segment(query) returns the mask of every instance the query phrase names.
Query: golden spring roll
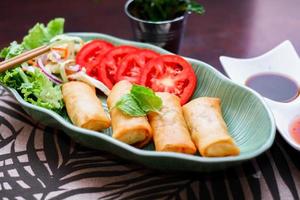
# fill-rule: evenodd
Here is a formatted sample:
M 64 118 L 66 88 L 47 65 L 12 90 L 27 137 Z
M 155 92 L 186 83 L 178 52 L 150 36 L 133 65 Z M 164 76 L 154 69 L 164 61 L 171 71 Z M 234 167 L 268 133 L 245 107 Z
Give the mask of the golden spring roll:
M 120 110 L 118 108 L 114 107 L 117 102 L 121 99 L 123 95 L 129 93 L 131 89 L 132 85 L 129 81 L 123 80 L 114 85 L 109 96 L 108 95 L 107 103 L 109 108 L 112 121 L 112 125 L 113 133 L 112 137 L 121 141 L 125 143 L 133 145 L 137 147 L 142 147 L 148 143 L 152 138 L 152 130 L 148 121 L 146 117 L 136 117 L 130 116 L 124 113 Z
M 172 94 L 165 92 L 157 92 L 156 95 L 160 97 L 163 102 L 163 106 L 159 113 L 151 112 L 153 113 L 148 114 L 148 118 L 153 131 L 153 136 L 155 147 L 157 151 L 163 151 L 178 152 L 190 154 L 194 154 L 197 150 L 192 140 L 182 112 L 182 109 L 180 105 L 180 101 L 178 97 Z
M 191 133 L 192 138 L 198 149 L 201 155 L 207 157 L 217 157 L 239 155 L 239 149 L 228 132 L 226 123 L 223 119 L 220 106 L 221 100 L 218 98 L 205 97 L 201 97 L 191 101 L 183 106 L 183 110 L 184 116 Z
M 96 92 L 95 88 L 85 83 L 77 81 L 71 81 L 63 84 L 62 89 L 63 99 L 65 103 L 68 115 L 72 122 L 77 126 L 88 129 L 97 131 L 110 127 L 110 120 L 108 116 L 105 112 L 102 106 L 100 99 L 96 96 Z

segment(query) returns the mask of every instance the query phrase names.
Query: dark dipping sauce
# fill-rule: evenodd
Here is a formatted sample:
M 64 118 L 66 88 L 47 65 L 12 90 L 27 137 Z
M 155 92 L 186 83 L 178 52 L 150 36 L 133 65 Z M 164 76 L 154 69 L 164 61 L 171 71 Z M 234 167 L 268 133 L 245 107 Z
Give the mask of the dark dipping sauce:
M 288 102 L 294 100 L 299 94 L 299 89 L 297 83 L 293 80 L 286 76 L 278 73 L 261 73 L 250 77 L 246 82 L 245 84 L 249 87 L 253 89 L 263 96 L 272 100 L 282 102 Z

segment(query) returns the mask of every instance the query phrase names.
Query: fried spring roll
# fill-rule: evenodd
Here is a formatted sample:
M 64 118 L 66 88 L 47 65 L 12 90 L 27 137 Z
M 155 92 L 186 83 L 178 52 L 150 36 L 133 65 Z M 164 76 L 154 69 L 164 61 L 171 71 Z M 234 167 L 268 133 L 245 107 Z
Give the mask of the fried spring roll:
M 63 84 L 62 89 L 63 99 L 65 103 L 68 115 L 72 122 L 77 126 L 88 129 L 97 131 L 110 127 L 110 120 L 108 116 L 105 112 L 102 106 L 101 102 L 96 95 L 96 89 L 87 84 L 82 82 L 76 81 L 71 81 Z
M 219 98 L 201 97 L 191 101 L 183 106 L 183 111 L 185 119 L 189 128 L 191 132 L 192 138 L 198 149 L 201 155 L 207 157 L 218 157 L 227 156 L 238 155 L 240 151 L 236 144 L 234 142 L 232 138 L 228 133 L 227 126 L 222 116 L 220 102 L 221 102 Z
M 180 101 L 178 97 L 172 94 L 165 92 L 157 92 L 156 94 L 161 98 L 163 102 L 163 106 L 159 113 L 151 112 L 153 113 L 148 114 L 148 118 L 153 131 L 153 136 L 155 147 L 157 151 L 165 151 L 178 152 L 190 154 L 194 154 L 197 150 L 192 140 L 182 112 L 182 109 L 180 105 Z
M 152 138 L 152 130 L 148 121 L 146 117 L 136 117 L 130 116 L 124 113 L 120 110 L 118 108 L 114 107 L 117 102 L 121 99 L 123 95 L 129 93 L 131 89 L 132 85 L 129 81 L 123 80 L 114 85 L 109 96 L 108 95 L 107 103 L 109 108 L 112 121 L 112 125 L 113 133 L 112 137 L 121 141 L 125 143 L 133 145 L 137 147 L 142 147 L 148 143 Z

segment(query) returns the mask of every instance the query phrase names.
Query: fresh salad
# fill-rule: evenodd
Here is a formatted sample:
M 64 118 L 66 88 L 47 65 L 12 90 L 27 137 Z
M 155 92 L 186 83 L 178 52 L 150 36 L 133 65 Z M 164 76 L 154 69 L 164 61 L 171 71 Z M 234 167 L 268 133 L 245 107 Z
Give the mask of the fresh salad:
M 80 38 L 63 35 L 64 27 L 64 19 L 60 18 L 57 18 L 52 20 L 46 25 L 39 23 L 29 30 L 28 35 L 26 35 L 21 43 L 15 41 L 11 43 L 9 47 L 2 49 L 0 53 L 0 58 L 5 59 L 5 60 L 21 54 L 29 50 L 36 48 L 45 44 L 49 44 L 51 48 L 49 52 L 33 59 L 23 63 L 13 69 L 8 70 L 0 74 L 0 82 L 5 86 L 16 89 L 25 101 L 54 111 L 60 113 L 64 107 L 63 99 L 61 91 L 61 84 L 70 80 L 82 80 L 100 89 L 107 94 L 109 90 L 100 82 L 92 78 L 86 74 L 84 68 L 77 64 L 75 60 L 77 54 L 84 44 L 84 41 Z
M 59 85 L 53 83 L 44 73 L 47 69 L 38 67 L 38 60 L 41 65 L 41 58 L 37 58 L 22 64 L 13 69 L 8 70 L 5 72 L 0 74 L 0 82 L 8 87 L 16 89 L 24 99 L 27 102 L 59 112 L 63 108 L 64 104 L 63 104 L 61 91 Z M 4 59 L 8 59 L 16 56 L 21 54 L 26 51 L 33 49 L 42 45 L 46 43 L 49 43 L 52 38 L 63 33 L 64 23 L 64 19 L 58 18 L 49 22 L 46 27 L 44 24 L 37 23 L 33 28 L 29 30 L 28 35 L 26 35 L 21 43 L 17 43 L 16 41 L 12 42 L 9 47 L 3 49 L 0 53 L 0 57 Z M 50 52 L 49 55 L 43 55 L 43 60 L 50 56 Z

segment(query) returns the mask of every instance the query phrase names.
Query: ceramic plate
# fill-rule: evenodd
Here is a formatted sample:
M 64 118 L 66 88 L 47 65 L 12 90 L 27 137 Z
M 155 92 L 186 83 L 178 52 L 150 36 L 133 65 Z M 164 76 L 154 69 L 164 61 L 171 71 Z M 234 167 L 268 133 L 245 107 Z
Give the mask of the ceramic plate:
M 234 83 L 212 67 L 205 63 L 194 59 L 184 58 L 191 63 L 198 78 L 198 82 L 197 87 L 192 98 L 203 96 L 217 97 L 221 98 L 223 115 L 230 132 L 241 151 L 240 156 L 215 158 L 207 158 L 196 155 L 188 155 L 179 153 L 165 152 L 156 152 L 152 143 L 141 149 L 136 148 L 116 140 L 111 137 L 111 128 L 101 132 L 97 132 L 77 127 L 71 124 L 68 120 L 49 110 L 25 102 L 14 89 L 8 89 L 14 96 L 24 109 L 28 113 L 36 120 L 40 121 L 41 123 L 61 129 L 77 142 L 89 147 L 110 152 L 123 158 L 137 162 L 151 168 L 166 170 L 206 171 L 218 170 L 241 162 L 255 157 L 268 149 L 273 144 L 275 133 L 275 125 L 270 111 L 262 100 L 260 96 L 243 86 Z M 70 33 L 70 35 L 79 36 L 85 40 L 89 40 L 97 38 L 109 41 L 117 45 L 126 44 L 151 49 L 160 53 L 165 54 L 171 53 L 158 47 L 152 45 L 124 40 L 98 33 Z

